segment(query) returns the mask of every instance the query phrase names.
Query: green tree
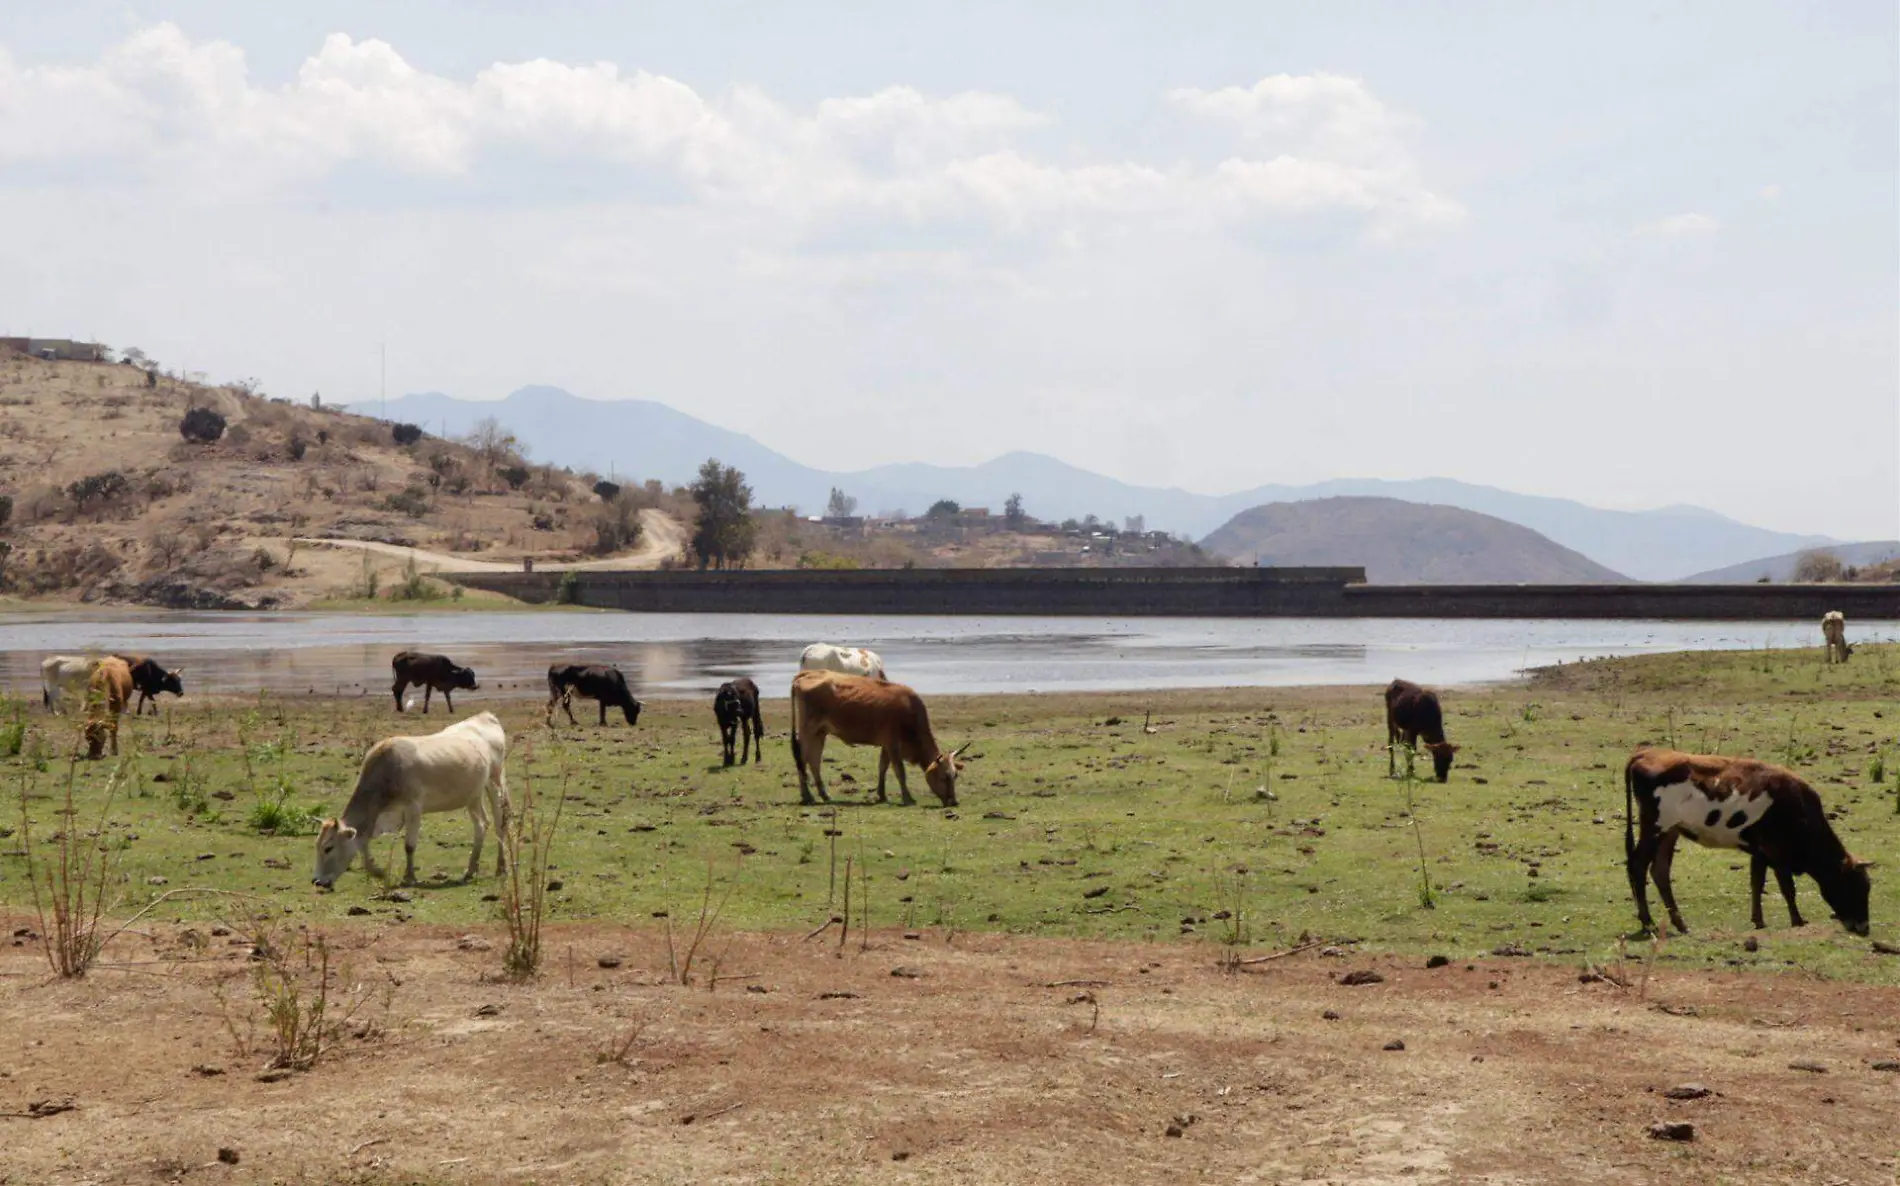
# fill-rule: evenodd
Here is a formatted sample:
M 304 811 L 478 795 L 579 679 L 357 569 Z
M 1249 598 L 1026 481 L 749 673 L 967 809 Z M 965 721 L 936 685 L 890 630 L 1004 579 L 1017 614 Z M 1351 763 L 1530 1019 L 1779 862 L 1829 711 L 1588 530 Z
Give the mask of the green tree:
M 828 518 L 848 518 L 854 515 L 859 501 L 854 497 L 847 495 L 841 488 L 833 487 L 830 491 L 825 513 Z
M 1004 505 L 1005 524 L 1010 531 L 1021 531 L 1027 526 L 1028 518 L 1024 510 L 1022 494 L 1013 491 L 1007 498 Z
M 752 492 L 742 472 L 711 458 L 700 467 L 698 479 L 691 485 L 690 494 L 698 509 L 697 523 L 691 544 L 700 569 L 742 567 L 753 550 L 757 528 L 750 515 Z
M 946 498 L 933 502 L 925 514 L 930 518 L 944 518 L 953 517 L 960 513 L 961 507 L 957 501 Z

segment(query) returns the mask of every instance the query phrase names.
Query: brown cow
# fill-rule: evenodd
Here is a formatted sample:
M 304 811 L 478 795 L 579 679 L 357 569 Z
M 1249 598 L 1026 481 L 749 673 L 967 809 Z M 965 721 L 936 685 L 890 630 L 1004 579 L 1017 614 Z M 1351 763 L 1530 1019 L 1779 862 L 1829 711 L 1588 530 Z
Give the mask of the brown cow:
M 452 689 L 476 690 L 478 686 L 472 669 L 458 665 L 444 655 L 405 650 L 392 657 L 392 668 L 394 675 L 393 694 L 398 712 L 403 712 L 403 693 L 411 684 L 425 687 L 423 711 L 428 714 L 431 692 L 442 690 L 449 709 L 453 713 Z
M 1761 900 L 1767 870 L 1773 869 L 1794 926 L 1805 925 L 1796 905 L 1794 874 L 1803 873 L 1815 878 L 1822 896 L 1846 929 L 1863 937 L 1869 930 L 1870 863 L 1851 856 L 1832 830 L 1818 794 L 1793 772 L 1763 762 L 1645 747 L 1636 750 L 1626 765 L 1626 856 L 1628 877 L 1642 928 L 1655 929 L 1646 896 L 1645 873 L 1652 876 L 1675 929 L 1688 931 L 1673 897 L 1670 873 L 1676 841 L 1685 835 L 1705 846 L 1740 850 L 1751 854 L 1752 923 L 1757 930 L 1765 927 Z M 1639 821 L 1631 821 L 1631 802 L 1636 804 Z
M 119 657 L 107 657 L 98 661 L 89 680 L 86 702 L 86 722 L 83 733 L 87 746 L 87 758 L 95 760 L 102 757 L 108 741 L 113 755 L 118 756 L 119 718 L 131 701 L 134 685 L 129 666 Z
M 956 758 L 964 747 L 948 752 L 935 741 L 924 702 L 910 687 L 877 679 L 825 671 L 801 671 L 794 677 L 791 688 L 792 751 L 799 775 L 802 803 L 814 804 L 807 780 L 807 770 L 820 798 L 830 802 L 822 778 L 823 747 L 829 735 L 853 746 L 873 745 L 880 748 L 878 801 L 886 802 L 886 772 L 895 764 L 903 804 L 915 804 L 906 783 L 905 763 L 923 768 L 928 786 L 945 807 L 956 807 L 955 781 L 960 768 Z
M 1395 679 L 1384 692 L 1388 733 L 1388 774 L 1396 776 L 1396 746 L 1403 745 L 1416 750 L 1417 741 L 1422 738 L 1432 758 L 1436 781 L 1446 783 L 1453 758 L 1459 747 L 1446 741 L 1440 704 L 1436 694 L 1408 681 Z

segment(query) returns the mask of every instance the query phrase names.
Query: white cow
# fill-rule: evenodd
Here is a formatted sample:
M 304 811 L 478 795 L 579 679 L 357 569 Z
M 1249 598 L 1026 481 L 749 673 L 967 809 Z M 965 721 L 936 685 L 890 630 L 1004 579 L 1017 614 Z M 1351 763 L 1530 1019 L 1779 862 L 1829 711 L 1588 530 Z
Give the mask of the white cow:
M 65 694 L 70 693 L 83 699 L 91 677 L 99 661 L 96 657 L 56 655 L 44 659 L 41 664 L 43 704 L 48 711 L 55 714 L 61 713 Z
M 1831 664 L 1836 662 L 1845 663 L 1851 655 L 1853 649 L 1846 641 L 1844 615 L 1839 611 L 1830 611 L 1823 616 L 1822 626 L 1826 648 L 1826 662 Z
M 505 870 L 504 838 L 511 809 L 505 779 L 506 737 L 495 714 L 484 711 L 428 736 L 394 736 L 378 742 L 364 758 L 356 787 L 340 819 L 326 819 L 319 830 L 314 884 L 328 889 L 348 869 L 359 850 L 371 875 L 382 877 L 370 854 L 373 837 L 402 830 L 405 837 L 405 885 L 416 882 L 414 858 L 423 814 L 466 809 L 473 824 L 473 847 L 463 880 L 473 879 L 479 866 L 489 810 L 494 813 L 498 836 L 497 875 Z
M 806 647 L 801 656 L 800 670 L 836 671 L 845 674 L 869 677 L 884 680 L 886 676 L 882 660 L 876 652 L 864 648 L 844 647 L 826 643 L 816 643 Z

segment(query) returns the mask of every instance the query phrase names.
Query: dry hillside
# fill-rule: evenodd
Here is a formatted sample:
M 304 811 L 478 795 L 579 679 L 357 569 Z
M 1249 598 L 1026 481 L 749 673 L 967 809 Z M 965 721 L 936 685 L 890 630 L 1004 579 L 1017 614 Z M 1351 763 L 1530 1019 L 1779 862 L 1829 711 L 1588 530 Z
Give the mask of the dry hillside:
M 1372 497 L 1341 497 L 1262 505 L 1243 512 L 1202 541 L 1202 547 L 1240 562 L 1267 565 L 1362 565 L 1371 583 L 1590 583 L 1624 581 L 1624 577 L 1528 528 L 1465 509 Z
M 554 563 L 622 552 L 621 560 L 656 564 L 681 543 L 677 524 L 655 507 L 670 497 L 634 490 L 607 504 L 592 492 L 590 479 L 558 468 L 528 465 L 504 439 L 481 447 L 429 437 L 399 445 L 388 422 L 159 376 L 130 365 L 45 361 L 8 353 L 0 357 L 0 498 L 13 500 L 0 536 L 10 547 L 0 559 L 0 591 L 13 596 L 206 608 L 282 607 L 379 591 L 385 597 L 402 582 L 403 546 L 453 554 L 459 561 L 518 564 L 524 555 Z M 180 435 L 181 418 L 192 408 L 207 408 L 226 418 L 227 429 L 214 443 L 193 443 Z M 293 543 L 309 536 L 396 546 L 371 549 Z M 630 540 L 644 526 L 644 547 Z

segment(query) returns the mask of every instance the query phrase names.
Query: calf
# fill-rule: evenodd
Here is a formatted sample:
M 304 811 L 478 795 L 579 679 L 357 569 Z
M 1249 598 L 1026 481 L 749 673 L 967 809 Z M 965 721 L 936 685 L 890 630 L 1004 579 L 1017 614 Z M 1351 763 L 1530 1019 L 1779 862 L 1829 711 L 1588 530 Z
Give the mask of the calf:
M 724 766 L 729 767 L 735 763 L 735 741 L 744 745 L 737 762 L 744 765 L 747 760 L 763 761 L 763 730 L 758 688 L 750 678 L 740 678 L 721 685 L 716 693 L 713 706 L 722 741 Z
M 58 715 L 62 713 L 64 699 L 68 694 L 81 695 L 86 691 L 98 659 L 80 656 L 55 655 L 42 660 L 41 667 L 43 706 L 51 714 Z
M 619 707 L 630 726 L 636 725 L 642 705 L 630 692 L 623 674 L 611 665 L 552 665 L 547 673 L 550 696 L 546 712 L 548 725 L 552 726 L 552 714 L 557 704 L 566 712 L 571 724 L 578 724 L 571 709 L 573 695 L 595 700 L 599 709 L 599 724 L 604 726 L 608 707 Z
M 449 710 L 453 712 L 452 689 L 478 690 L 476 676 L 472 669 L 458 665 L 444 655 L 403 650 L 391 658 L 394 677 L 393 694 L 398 712 L 403 712 L 403 692 L 411 685 L 423 686 L 426 690 L 422 709 L 427 715 L 432 691 L 443 691 Z
M 139 698 L 134 715 L 142 715 L 146 702 L 151 701 L 153 716 L 158 714 L 156 700 L 159 695 L 166 692 L 182 697 L 182 669 L 167 670 L 150 657 L 128 656 L 115 656 L 129 665 L 131 677 Z
M 1844 615 L 1838 611 L 1830 611 L 1822 618 L 1822 627 L 1826 648 L 1826 662 L 1832 664 L 1837 662 L 1845 663 L 1851 655 L 1853 649 L 1846 641 Z
M 89 680 L 86 696 L 86 721 L 83 729 L 88 759 L 95 760 L 103 756 L 108 740 L 113 756 L 118 756 L 119 719 L 132 697 L 133 683 L 128 665 L 119 657 L 107 657 L 96 662 Z
M 1396 747 L 1401 745 L 1415 749 L 1421 738 L 1431 755 L 1436 781 L 1446 783 L 1457 747 L 1446 741 L 1440 703 L 1435 693 L 1408 681 L 1395 679 L 1385 690 L 1386 720 L 1388 731 L 1388 774 L 1396 776 Z
M 375 836 L 401 830 L 405 833 L 405 885 L 416 881 L 414 858 L 423 814 L 465 809 L 473 825 L 473 845 L 463 881 L 471 880 L 478 871 L 489 811 L 494 814 L 497 837 L 497 876 L 506 870 L 505 840 L 510 808 L 505 776 L 506 738 L 502 725 L 492 712 L 481 712 L 431 735 L 387 737 L 372 747 L 362 763 L 355 789 L 340 818 L 321 822 L 313 884 L 329 889 L 350 866 L 359 851 L 372 876 L 384 876 L 373 862 L 370 845 Z
M 1849 932 L 1865 936 L 1869 930 L 1870 863 L 1851 857 L 1830 826 L 1818 794 L 1790 770 L 1752 760 L 1689 754 L 1667 749 L 1638 747 L 1626 765 L 1626 855 L 1628 878 L 1642 928 L 1655 929 L 1646 896 L 1645 874 L 1652 876 L 1675 929 L 1688 931 L 1673 897 L 1670 872 L 1676 841 L 1684 835 L 1705 846 L 1740 850 L 1750 854 L 1752 923 L 1763 929 L 1762 895 L 1767 870 L 1773 869 L 1794 926 L 1805 925 L 1796 905 L 1795 874 L 1813 876 L 1822 896 Z M 1631 802 L 1636 805 L 1636 823 L 1631 821 Z
M 947 752 L 935 740 L 923 700 L 911 688 L 879 679 L 821 671 L 800 671 L 792 682 L 792 751 L 799 775 L 802 803 L 813 804 L 806 772 L 822 800 L 829 801 L 822 779 L 822 757 L 826 737 L 835 736 L 849 746 L 876 745 L 880 750 L 878 801 L 886 802 L 886 772 L 895 765 L 903 804 L 915 804 L 906 783 L 905 763 L 923 768 L 928 786 L 945 807 L 956 807 L 955 781 L 960 768 L 956 758 L 964 747 Z
M 814 643 L 801 652 L 800 670 L 836 671 L 845 674 L 863 676 L 882 680 L 887 678 L 881 658 L 877 653 L 865 648 L 843 647 L 826 643 Z

